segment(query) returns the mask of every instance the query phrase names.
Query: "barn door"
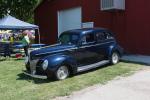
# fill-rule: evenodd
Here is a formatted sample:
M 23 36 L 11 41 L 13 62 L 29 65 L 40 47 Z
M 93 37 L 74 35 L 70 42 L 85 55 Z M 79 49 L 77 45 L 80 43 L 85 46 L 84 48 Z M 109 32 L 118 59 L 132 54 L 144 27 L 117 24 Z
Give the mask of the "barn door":
M 58 36 L 63 32 L 68 30 L 81 28 L 81 24 L 82 20 L 81 22 L 82 17 L 81 12 L 81 7 L 76 7 L 78 8 L 73 8 L 65 10 L 62 10 L 58 12 Z

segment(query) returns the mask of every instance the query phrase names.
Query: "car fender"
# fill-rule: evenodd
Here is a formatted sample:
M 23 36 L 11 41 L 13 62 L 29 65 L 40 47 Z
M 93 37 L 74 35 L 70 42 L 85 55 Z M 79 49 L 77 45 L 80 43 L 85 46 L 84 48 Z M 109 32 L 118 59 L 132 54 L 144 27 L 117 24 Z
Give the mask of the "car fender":
M 109 57 L 113 54 L 111 53 L 115 51 L 118 52 L 121 57 L 123 54 L 123 50 L 119 45 L 115 44 L 112 45 L 110 45 L 109 48 L 108 53 L 108 57 Z
M 44 60 L 48 60 L 48 69 L 57 70 L 60 65 L 67 65 L 68 68 L 69 66 L 69 68 L 72 72 L 73 74 L 77 72 L 77 61 L 72 57 L 68 55 L 60 54 L 58 55 L 53 55 L 45 57 Z

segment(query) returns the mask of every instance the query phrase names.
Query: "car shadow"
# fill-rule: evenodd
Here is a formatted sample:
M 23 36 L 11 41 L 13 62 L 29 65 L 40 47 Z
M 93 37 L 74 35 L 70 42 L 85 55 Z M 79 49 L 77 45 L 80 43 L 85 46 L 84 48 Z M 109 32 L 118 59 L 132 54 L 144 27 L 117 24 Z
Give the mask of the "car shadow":
M 56 80 L 50 79 L 52 80 L 48 79 L 43 79 L 35 78 L 28 76 L 23 73 L 21 73 L 17 75 L 19 77 L 15 80 L 25 80 L 31 82 L 31 81 L 35 83 L 36 84 L 40 84 L 53 82 Z
M 27 75 L 23 73 L 21 73 L 17 75 L 19 77 L 15 80 L 25 80 L 31 82 L 31 81 L 35 83 L 35 84 L 39 84 L 48 83 L 55 82 L 57 81 L 53 78 L 48 79 L 44 79 L 34 78 Z M 96 68 L 81 72 L 74 75 L 70 75 L 72 76 L 69 78 L 76 76 L 85 74 L 96 71 L 97 70 L 99 70 L 105 68 L 110 67 L 110 64 L 107 64 Z M 134 63 L 132 62 L 126 61 L 122 61 L 120 62 L 129 63 Z M 141 63 L 133 62 L 136 64 L 147 65 L 143 63 Z
M 27 75 L 23 73 L 21 73 L 16 76 L 18 76 L 17 80 L 25 80 L 31 82 L 32 80 L 35 84 L 39 84 L 48 83 L 55 82 L 57 81 L 53 78 L 48 79 L 44 79 L 34 78 Z M 107 65 L 102 66 L 92 69 L 82 72 L 78 73 L 74 75 L 70 75 L 72 76 L 69 78 L 76 76 L 86 74 L 90 72 L 94 72 L 94 71 L 108 67 L 110 64 L 105 64 Z

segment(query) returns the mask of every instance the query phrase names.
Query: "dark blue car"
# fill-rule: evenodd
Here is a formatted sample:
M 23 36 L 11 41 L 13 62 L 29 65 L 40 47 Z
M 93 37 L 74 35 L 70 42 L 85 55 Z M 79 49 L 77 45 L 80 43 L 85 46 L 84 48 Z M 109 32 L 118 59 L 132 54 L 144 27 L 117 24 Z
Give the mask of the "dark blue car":
M 81 72 L 95 68 L 109 63 L 114 64 L 118 64 L 119 60 L 123 53 L 123 49 L 118 45 L 111 31 L 108 30 L 103 28 L 90 28 L 86 29 L 77 29 L 64 32 L 60 35 L 59 39 L 59 43 L 55 45 L 53 45 L 36 50 L 31 52 L 25 61 L 27 71 L 24 73 L 33 77 L 48 78 L 54 77 L 58 80 L 62 80 L 67 78 L 67 77 L 76 73 Z

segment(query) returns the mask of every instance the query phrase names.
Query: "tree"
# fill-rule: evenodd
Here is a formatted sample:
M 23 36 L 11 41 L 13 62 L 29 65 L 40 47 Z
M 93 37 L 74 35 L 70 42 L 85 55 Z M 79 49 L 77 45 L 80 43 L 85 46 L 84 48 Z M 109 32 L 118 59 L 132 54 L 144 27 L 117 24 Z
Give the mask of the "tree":
M 33 14 L 35 7 L 42 1 L 40 0 L 0 0 L 0 17 L 2 17 L 8 14 L 9 14 L 16 17 L 17 18 L 18 18 L 22 20 L 30 22 L 29 21 L 32 23 L 34 21 L 33 18 Z

